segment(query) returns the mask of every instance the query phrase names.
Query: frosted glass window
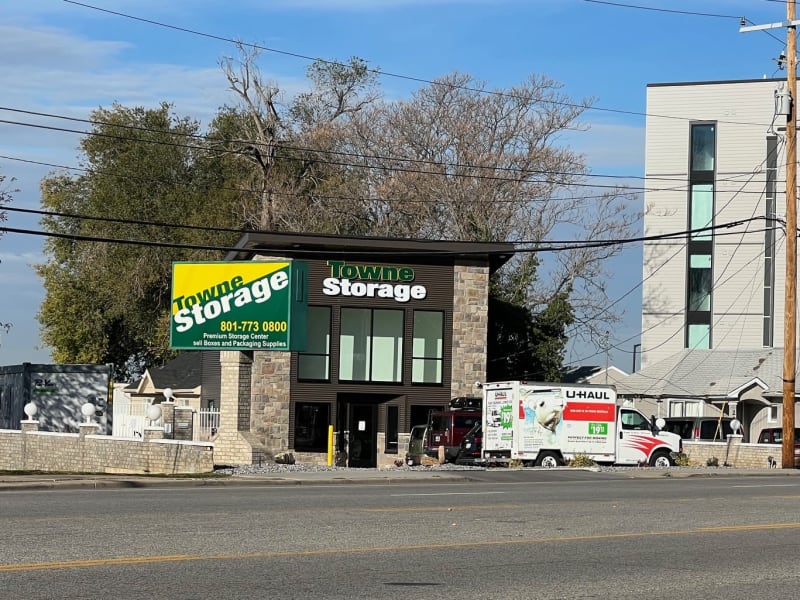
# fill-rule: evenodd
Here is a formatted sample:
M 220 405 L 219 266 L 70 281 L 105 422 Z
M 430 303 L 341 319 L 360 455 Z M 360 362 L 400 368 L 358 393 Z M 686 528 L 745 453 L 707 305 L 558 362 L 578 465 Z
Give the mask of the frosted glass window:
M 710 324 L 690 324 L 688 327 L 688 349 L 710 349 Z
M 691 212 L 690 229 L 695 230 L 712 226 L 713 214 L 713 184 L 696 184 L 691 186 Z M 709 231 L 692 233 L 691 236 L 693 240 L 710 240 L 713 232 Z
M 444 335 L 444 316 L 443 312 L 425 311 L 414 311 L 414 321 L 412 357 L 412 383 L 429 383 L 438 384 L 442 382 Z
M 349 381 L 402 382 L 403 333 L 403 310 L 381 310 L 342 308 L 339 349 L 339 380 Z
M 371 309 L 356 309 L 342 308 L 341 312 L 339 378 L 343 380 L 358 381 L 367 381 L 370 370 L 371 344 Z
M 331 339 L 330 328 L 330 307 L 317 307 L 309 306 L 307 313 L 307 336 L 306 351 L 298 354 L 298 379 L 307 380 L 328 380 L 330 376 L 330 343 Z
M 402 382 L 403 330 L 403 312 L 398 310 L 375 310 L 372 337 L 372 381 L 389 382 Z

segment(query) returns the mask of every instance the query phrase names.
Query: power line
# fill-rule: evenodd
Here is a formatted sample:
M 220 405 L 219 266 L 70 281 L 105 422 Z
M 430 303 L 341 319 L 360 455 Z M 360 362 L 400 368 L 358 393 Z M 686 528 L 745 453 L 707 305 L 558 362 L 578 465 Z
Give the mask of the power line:
M 450 168 L 479 169 L 524 174 L 541 174 L 613 179 L 645 179 L 645 176 L 600 174 L 536 169 L 527 169 L 516 167 L 478 165 L 469 163 L 459 163 L 439 162 L 432 160 L 394 156 L 372 155 L 334 150 L 326 150 L 277 142 L 273 146 L 286 150 L 339 156 L 353 158 L 386 161 L 398 161 L 407 163 Z M 126 124 L 120 124 L 28 110 L 4 106 L 0 106 L 0 110 L 30 115 L 71 121 L 149 133 L 168 134 L 207 142 L 228 144 L 238 140 L 232 140 L 197 134 L 161 130 Z M 54 130 L 89 135 L 104 135 L 99 132 L 54 128 Z M 49 126 L 13 121 L 0 120 L 3 123 L 25 126 L 49 128 Z M 372 168 L 387 168 L 355 163 L 345 163 L 345 166 Z M 201 149 L 220 152 L 220 150 L 198 146 L 186 145 L 181 147 Z M 122 137 L 118 139 L 147 142 L 152 141 Z M 223 152 L 247 155 L 247 152 L 226 150 Z M 677 181 L 677 179 L 655 177 L 656 180 Z M 325 164 L 342 164 L 321 162 Z M 413 171 L 426 173 L 428 171 Z
M 562 175 L 566 177 L 597 177 L 627 179 L 631 178 L 648 179 L 660 179 L 666 181 L 684 181 L 683 179 L 668 177 L 661 178 L 650 176 L 646 177 L 605 175 L 594 176 L 590 173 L 545 171 L 520 169 L 516 171 L 524 178 L 516 178 L 477 174 L 459 173 L 451 173 L 444 170 L 435 171 L 382 165 L 365 164 L 317 159 L 317 163 L 327 165 L 414 174 L 429 175 L 451 178 L 459 178 L 516 183 L 529 183 L 573 187 L 597 188 L 613 190 L 621 194 L 643 191 L 685 191 L 686 187 L 684 183 L 678 186 L 655 188 L 647 188 L 639 186 L 625 186 L 544 179 L 526 179 L 526 175 Z M 161 145 L 171 147 L 198 150 L 219 154 L 235 154 L 248 157 L 248 152 L 241 150 L 226 150 L 162 140 L 133 138 L 101 132 L 78 130 L 45 125 L 0 119 L 0 123 L 68 133 L 73 133 L 122 141 Z M 442 163 L 430 163 L 435 166 L 472 168 L 503 171 L 510 168 L 498 167 Z M 427 162 L 422 160 L 349 154 L 354 157 L 417 162 Z M 139 129 L 146 132 L 171 135 L 178 137 L 185 134 L 163 130 Z M 301 157 L 282 155 L 282 160 L 303 161 Z M 329 151 L 306 149 L 311 152 L 325 153 Z
M 729 230 L 757 220 L 771 221 L 766 216 L 725 223 L 697 229 L 624 239 L 595 241 L 556 240 L 539 241 L 531 240 L 499 242 L 515 245 L 515 253 L 536 253 L 615 246 L 641 242 L 673 239 L 701 233 L 714 231 L 716 235 L 733 235 L 741 232 L 720 230 Z M 132 245 L 169 247 L 196 250 L 241 251 L 241 248 L 231 247 L 195 245 L 115 238 L 66 233 L 49 232 L 0 226 L 1 232 L 67 239 L 76 241 L 118 243 Z M 12 207 L 3 207 L 3 210 L 51 215 L 78 219 L 119 222 L 162 227 L 176 227 L 207 230 L 206 227 L 170 224 L 162 222 L 138 221 L 62 213 L 57 213 Z M 473 252 L 424 251 L 392 252 L 398 256 L 463 256 L 467 255 L 508 254 L 504 251 L 488 252 L 484 250 L 477 250 Z M 318 255 L 318 250 L 296 250 L 292 253 L 307 255 Z M 350 252 L 344 250 L 341 254 L 363 254 L 362 250 Z M 252 232 L 255 230 L 242 230 L 241 233 Z M 232 230 L 220 230 L 228 233 Z M 259 233 L 269 233 L 264 230 Z
M 685 118 L 620 109 L 607 108 L 550 99 L 528 97 L 498 91 L 459 85 L 389 72 L 373 68 L 366 68 L 367 71 L 376 75 L 406 80 L 436 86 L 519 100 L 533 100 L 566 107 L 633 116 L 643 116 L 668 119 L 689 120 Z M 271 53 L 337 66 L 348 66 L 341 62 L 278 49 L 223 36 L 199 31 L 129 14 L 102 8 L 73 0 L 62 0 L 64 2 L 85 8 L 168 29 L 221 41 Z M 728 15 L 704 15 L 700 13 L 693 13 L 699 16 L 722 16 L 738 19 L 742 18 Z M 744 124 L 759 125 L 754 123 L 745 123 L 733 121 L 718 121 L 733 124 Z
M 6 160 L 90 174 L 98 174 L 137 181 L 147 182 L 174 183 L 169 179 L 133 175 L 100 169 L 93 169 L 39 161 L 6 155 L 0 155 L 0 160 Z M 355 196 L 320 194 L 314 193 L 310 196 L 316 200 L 342 200 L 366 202 L 383 202 L 387 203 L 398 202 L 418 204 L 436 203 L 440 200 L 419 198 L 409 199 L 391 198 L 376 196 Z M 556 196 L 536 200 L 543 201 L 579 201 L 605 198 L 604 194 L 596 195 L 574 196 Z M 256 193 L 260 191 L 253 188 L 221 186 L 213 188 L 217 190 L 250 193 Z M 279 190 L 275 190 L 271 193 L 288 198 L 296 198 L 301 194 Z M 485 200 L 495 204 L 516 202 L 515 200 L 499 199 Z M 626 188 L 624 193 L 639 194 L 640 192 L 631 188 Z M 683 188 L 677 191 L 685 191 L 689 188 Z
M 607 5 L 617 7 L 651 11 L 665 13 L 679 14 L 683 15 L 730 19 L 736 20 L 753 24 L 755 24 L 744 16 L 739 16 L 722 14 L 708 13 L 670 9 L 650 7 L 613 2 L 602 0 L 583 0 L 586 2 Z M 783 40 L 767 31 L 763 31 L 770 37 L 783 44 Z M 785 3 L 785 0 L 767 0 L 772 1 Z

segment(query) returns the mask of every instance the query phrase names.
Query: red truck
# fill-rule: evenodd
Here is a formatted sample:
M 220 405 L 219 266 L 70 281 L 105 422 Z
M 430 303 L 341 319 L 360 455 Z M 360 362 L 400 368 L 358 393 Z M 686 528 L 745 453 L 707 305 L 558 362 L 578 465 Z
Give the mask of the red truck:
M 451 400 L 449 410 L 430 412 L 426 425 L 417 425 L 412 428 L 408 452 L 406 458 L 407 464 L 411 465 L 420 464 L 422 456 L 426 455 L 437 458 L 440 446 L 444 447 L 445 459 L 448 463 L 456 460 L 463 439 L 476 423 L 481 423 L 481 398 L 459 397 Z

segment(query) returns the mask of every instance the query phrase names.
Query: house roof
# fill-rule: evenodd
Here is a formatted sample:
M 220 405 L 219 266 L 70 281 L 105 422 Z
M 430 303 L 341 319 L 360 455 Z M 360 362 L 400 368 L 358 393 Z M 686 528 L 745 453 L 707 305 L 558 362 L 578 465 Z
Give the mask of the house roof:
M 189 390 L 199 387 L 202 382 L 202 352 L 188 351 L 179 355 L 174 359 L 159 367 L 147 369 L 142 379 L 127 386 L 125 390 L 140 390 L 145 382 L 149 381 L 154 389 L 159 390 L 170 387 L 174 390 Z
M 388 260 L 404 259 L 424 263 L 452 263 L 455 259 L 488 262 L 492 270 L 498 269 L 512 257 L 516 250 L 514 244 L 505 242 L 476 242 L 429 240 L 376 237 L 345 237 L 321 234 L 259 232 L 248 232 L 241 237 L 236 245 L 237 250 L 229 252 L 225 260 L 249 260 L 255 255 L 272 254 L 294 258 L 316 258 L 322 253 L 345 255 L 353 259 L 374 259 L 384 257 Z
M 754 386 L 760 386 L 763 396 L 782 396 L 783 348 L 764 348 L 756 350 L 684 350 L 623 379 L 616 384 L 620 396 L 663 397 L 677 398 L 684 397 L 695 397 L 713 399 L 735 398 L 743 391 Z
M 594 365 L 584 365 L 568 368 L 561 379 L 565 383 L 604 383 L 606 378 L 611 383 L 615 383 L 620 379 L 626 377 L 627 373 L 616 367 L 612 366 L 607 367 Z

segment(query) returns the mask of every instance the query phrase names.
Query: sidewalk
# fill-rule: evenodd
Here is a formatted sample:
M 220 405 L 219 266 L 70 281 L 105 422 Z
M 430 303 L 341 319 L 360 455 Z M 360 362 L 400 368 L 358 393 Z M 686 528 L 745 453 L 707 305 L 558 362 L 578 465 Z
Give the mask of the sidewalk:
M 348 469 L 313 471 L 293 470 L 229 475 L 161 476 L 104 474 L 0 474 L 0 491 L 42 489 L 97 489 L 161 487 L 206 487 L 227 486 L 359 484 L 448 483 L 465 483 L 477 480 L 476 474 L 481 473 L 482 482 L 490 472 L 508 473 L 508 469 L 492 468 L 451 469 L 434 467 L 425 469 Z M 752 476 L 791 477 L 800 476 L 800 469 L 742 469 L 723 467 L 675 467 L 667 469 L 647 468 L 602 467 L 582 470 L 586 472 L 612 473 L 623 478 L 670 478 Z M 540 477 L 550 470 L 540 469 L 520 469 L 519 471 L 537 471 Z M 564 467 L 551 471 L 576 470 Z

